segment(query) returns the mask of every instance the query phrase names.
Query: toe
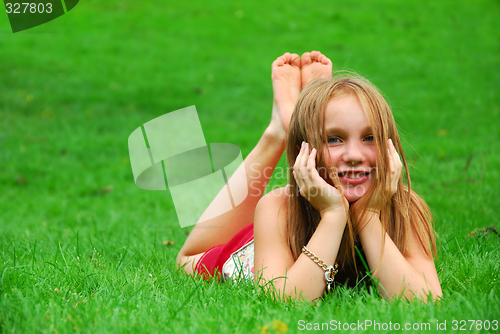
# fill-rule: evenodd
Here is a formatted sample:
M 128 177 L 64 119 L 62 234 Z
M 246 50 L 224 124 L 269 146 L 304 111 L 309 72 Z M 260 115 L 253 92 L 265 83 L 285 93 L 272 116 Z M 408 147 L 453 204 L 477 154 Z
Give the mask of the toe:
M 303 53 L 300 59 L 301 67 L 303 67 L 312 63 L 311 54 L 310 52 L 307 52 Z
M 279 67 L 284 65 L 284 62 L 281 56 L 277 58 L 272 64 L 272 68 L 274 68 Z
M 322 55 L 322 53 L 318 51 L 311 51 L 311 58 L 314 62 L 315 61 L 319 62 L 319 59 Z
M 284 54 L 280 56 L 273 62 L 272 66 L 273 68 L 276 67 L 282 66 L 287 63 L 289 63 L 291 56 L 291 54 L 287 52 L 287 53 Z
M 294 53 L 289 53 L 287 52 L 281 56 L 276 59 L 272 64 L 272 68 L 279 67 L 283 66 L 287 64 L 297 67 L 300 67 L 300 57 L 298 54 Z
M 301 59 L 299 55 L 294 53 L 291 55 L 290 65 L 298 67 L 302 66 L 301 65 Z
M 321 54 L 318 58 L 318 62 L 319 61 L 323 64 L 327 65 L 331 65 L 332 64 L 331 60 L 327 57 L 325 55 Z

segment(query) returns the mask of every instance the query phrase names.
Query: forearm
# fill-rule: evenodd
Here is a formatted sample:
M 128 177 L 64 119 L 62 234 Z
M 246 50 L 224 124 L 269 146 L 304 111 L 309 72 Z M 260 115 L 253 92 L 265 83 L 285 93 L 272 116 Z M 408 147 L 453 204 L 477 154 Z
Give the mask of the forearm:
M 309 257 L 302 253 L 295 262 L 287 271 L 274 280 L 274 288 L 279 291 L 281 296 L 286 295 L 296 298 L 301 296 L 306 299 L 311 300 L 320 297 L 324 292 L 326 287 L 325 272 L 322 268 Z M 337 256 L 346 224 L 346 217 L 345 212 L 339 210 L 339 212 L 334 212 L 324 215 L 315 232 L 306 246 L 312 252 L 328 266 L 333 265 L 336 261 Z
M 380 219 L 375 215 L 371 215 L 368 222 L 365 226 L 359 233 L 360 240 L 370 269 L 374 278 L 379 280 L 379 290 L 384 297 L 389 299 L 395 296 L 403 295 L 407 298 L 411 299 L 421 297 L 425 300 L 430 291 L 434 296 L 441 293 L 438 291 L 434 291 L 426 280 L 421 271 L 415 269 L 407 259 L 402 254 L 387 233 L 382 231 Z M 382 238 L 385 233 L 385 239 Z M 381 251 L 383 253 L 381 259 Z

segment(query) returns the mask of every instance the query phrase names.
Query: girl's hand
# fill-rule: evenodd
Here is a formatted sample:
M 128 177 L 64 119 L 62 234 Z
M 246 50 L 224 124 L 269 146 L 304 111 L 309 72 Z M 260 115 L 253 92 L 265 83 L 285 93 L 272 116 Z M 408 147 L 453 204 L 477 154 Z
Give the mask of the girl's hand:
M 392 141 L 392 139 L 389 139 L 389 147 L 388 151 L 389 159 L 389 170 L 388 179 L 389 189 L 388 189 L 391 199 L 397 191 L 398 185 L 401 175 L 403 165 Z
M 389 167 L 389 171 L 387 175 L 387 191 L 391 199 L 397 191 L 399 181 L 401 174 L 403 165 L 393 143 L 390 138 L 388 144 Z M 351 211 L 357 219 L 355 221 L 356 227 L 358 231 L 362 229 L 370 219 L 371 220 L 374 217 L 379 217 L 380 213 L 380 208 L 368 207 L 364 213 L 360 211 L 360 205 L 361 201 L 359 200 L 351 204 L 350 209 Z M 364 216 L 364 221 L 360 220 Z
M 316 169 L 316 164 L 315 159 L 317 155 L 317 151 L 314 147 L 311 152 L 307 143 L 303 142 L 299 153 L 293 167 L 293 174 L 299 189 L 301 196 L 308 200 L 313 207 L 320 212 L 322 217 L 327 212 L 341 210 L 345 213 L 344 204 L 348 205 L 347 201 L 339 192 L 336 188 L 329 184 L 321 177 Z

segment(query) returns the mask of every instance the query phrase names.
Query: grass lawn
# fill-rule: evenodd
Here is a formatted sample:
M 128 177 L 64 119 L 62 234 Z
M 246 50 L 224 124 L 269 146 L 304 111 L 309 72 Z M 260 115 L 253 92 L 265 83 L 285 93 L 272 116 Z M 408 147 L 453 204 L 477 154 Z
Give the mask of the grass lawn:
M 12 34 L 6 14 L 0 16 L 0 333 L 133 332 L 203 333 L 295 333 L 322 323 L 372 323 L 355 332 L 390 332 L 389 324 L 414 327 L 406 332 L 419 332 L 417 328 L 456 332 L 460 327 L 472 332 L 494 332 L 495 322 L 500 330 L 500 237 L 491 232 L 468 237 L 471 231 L 493 225 L 499 231 L 500 135 L 500 2 L 493 0 L 385 1 L 199 1 L 109 1 L 84 0 L 64 16 L 42 26 Z M 194 279 L 176 269 L 174 260 L 190 229 L 180 229 L 169 192 L 144 191 L 135 186 L 128 156 L 127 138 L 139 125 L 168 112 L 196 104 L 207 142 L 233 143 L 240 147 L 244 156 L 250 152 L 269 122 L 272 99 L 269 64 L 286 50 L 299 53 L 318 49 L 330 57 L 338 69 L 352 69 L 368 77 L 387 95 L 403 138 L 414 189 L 426 199 L 434 215 L 439 240 L 436 264 L 445 297 L 438 303 L 385 301 L 369 290 L 340 290 L 313 305 L 303 302 L 276 302 L 252 285 L 209 282 Z

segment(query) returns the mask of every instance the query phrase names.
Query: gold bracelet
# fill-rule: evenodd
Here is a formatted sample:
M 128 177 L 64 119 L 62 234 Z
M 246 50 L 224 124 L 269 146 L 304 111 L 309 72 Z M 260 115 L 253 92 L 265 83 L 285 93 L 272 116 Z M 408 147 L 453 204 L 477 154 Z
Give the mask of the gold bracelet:
M 333 285 L 335 275 L 338 273 L 338 264 L 336 263 L 332 266 L 328 266 L 320 259 L 305 246 L 303 246 L 302 251 L 304 254 L 310 258 L 317 264 L 325 271 L 325 279 L 327 284 L 327 288 L 328 292 L 330 292 L 331 286 L 332 283 Z

